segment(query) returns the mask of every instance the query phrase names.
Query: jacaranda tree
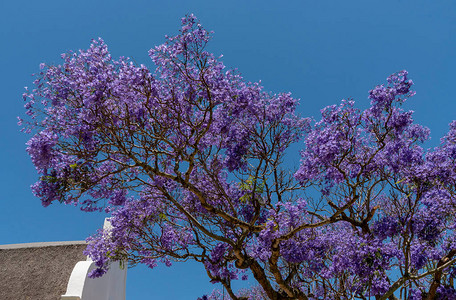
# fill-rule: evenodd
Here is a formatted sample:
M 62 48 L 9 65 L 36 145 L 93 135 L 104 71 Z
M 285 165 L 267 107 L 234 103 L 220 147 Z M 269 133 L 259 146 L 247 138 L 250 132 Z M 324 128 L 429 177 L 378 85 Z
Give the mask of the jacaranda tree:
M 79 205 L 83 211 L 103 210 L 111 214 L 112 231 L 94 234 L 86 251 L 99 267 L 91 276 L 102 276 L 111 260 L 128 260 L 130 264 L 142 263 L 152 268 L 159 263 L 194 260 L 203 264 L 211 281 L 222 283 L 231 299 L 455 299 L 456 223 L 456 121 L 452 122 L 448 133 L 437 148 L 426 150 L 420 146 L 429 136 L 429 129 L 413 123 L 412 112 L 401 109 L 401 105 L 414 93 L 406 71 L 392 74 L 385 85 L 379 85 L 369 92 L 370 106 L 366 111 L 356 108 L 353 101 L 343 100 L 341 104 L 323 108 L 320 122 L 296 115 L 297 100 L 289 94 L 274 94 L 264 91 L 260 84 L 247 82 L 235 71 L 227 70 L 218 58 L 204 50 L 211 36 L 190 14 L 183 19 L 181 32 L 148 52 L 157 69 L 153 73 L 144 65 L 137 66 L 127 58 L 113 59 L 102 39 L 94 40 L 88 50 L 63 54 L 61 65 L 42 65 L 33 90 L 24 93 L 28 118 L 23 122 L 25 131 L 34 133 L 26 148 L 41 178 L 31 187 L 45 207 L 54 202 Z M 296 166 L 284 165 L 284 156 L 289 146 L 298 142 L 302 145 L 301 162 Z M 232 281 L 252 276 L 258 284 L 252 291 L 239 293 L 232 289 Z

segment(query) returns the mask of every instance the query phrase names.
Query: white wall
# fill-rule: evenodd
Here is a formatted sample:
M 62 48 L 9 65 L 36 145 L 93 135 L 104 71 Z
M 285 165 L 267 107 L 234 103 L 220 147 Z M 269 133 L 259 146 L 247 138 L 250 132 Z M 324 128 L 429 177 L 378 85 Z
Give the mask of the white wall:
M 80 261 L 75 266 L 70 277 L 65 295 L 61 295 L 61 300 L 125 300 L 127 265 L 125 262 L 122 266 L 119 262 L 111 262 L 108 272 L 101 277 L 97 278 L 89 278 L 88 275 L 92 270 L 96 268 L 95 263 L 88 258 L 87 261 Z M 112 229 L 109 219 L 105 219 L 103 230 L 108 231 Z
M 108 271 L 108 272 L 101 277 L 97 278 L 89 278 L 88 274 L 96 267 L 93 261 L 87 260 L 89 261 L 81 261 L 76 264 L 70 277 L 65 295 L 61 295 L 61 300 L 125 300 L 126 276 L 127 267 L 125 266 L 121 267 L 119 262 L 112 262 Z

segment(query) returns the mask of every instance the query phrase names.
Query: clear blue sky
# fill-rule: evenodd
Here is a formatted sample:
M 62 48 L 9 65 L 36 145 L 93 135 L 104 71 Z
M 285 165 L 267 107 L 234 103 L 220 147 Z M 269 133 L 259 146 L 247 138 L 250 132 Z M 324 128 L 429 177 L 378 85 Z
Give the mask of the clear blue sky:
M 225 65 L 235 67 L 250 81 L 261 80 L 266 89 L 275 92 L 290 92 L 301 101 L 300 111 L 303 116 L 318 116 L 319 110 L 325 106 L 337 103 L 343 98 L 353 98 L 362 107 L 368 106 L 367 93 L 375 84 L 384 82 L 387 75 L 406 68 L 415 83 L 416 95 L 406 107 L 416 111 L 415 120 L 429 127 L 432 133 L 431 147 L 437 145 L 449 122 L 456 118 L 456 103 L 454 94 L 456 62 L 456 0 L 427 1 L 419 0 L 367 0 L 334 1 L 314 0 L 260 1 L 256 0 L 204 1 L 164 1 L 142 0 L 120 1 L 2 0 L 0 6 L 0 86 L 2 94 L 0 114 L 0 188 L 0 244 L 46 241 L 82 240 L 102 226 L 104 215 L 84 213 L 73 207 L 59 205 L 43 208 L 28 187 L 38 178 L 25 150 L 25 143 L 29 137 L 21 133 L 16 125 L 16 116 L 23 114 L 22 92 L 24 86 L 32 86 L 31 74 L 39 70 L 39 62 L 59 63 L 59 55 L 64 52 L 88 47 L 92 38 L 102 37 L 107 43 L 114 57 L 127 56 L 152 67 L 146 51 L 164 41 L 164 35 L 175 35 L 179 29 L 181 17 L 188 13 L 194 13 L 206 28 L 215 32 L 210 48 L 216 55 L 223 54 Z M 177 265 L 172 268 L 159 268 L 152 270 L 137 268 L 129 270 L 127 284 L 127 299 L 184 300 L 195 299 L 216 287 L 209 283 L 202 268 L 197 265 Z

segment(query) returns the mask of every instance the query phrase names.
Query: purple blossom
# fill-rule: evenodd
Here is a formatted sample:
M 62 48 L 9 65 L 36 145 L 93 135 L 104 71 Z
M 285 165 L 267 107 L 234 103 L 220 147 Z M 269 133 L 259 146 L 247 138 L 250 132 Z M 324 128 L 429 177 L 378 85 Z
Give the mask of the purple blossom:
M 192 14 L 183 18 L 180 33 L 150 50 L 149 55 L 157 68 L 153 71 L 124 57 L 112 58 L 103 39 L 93 40 L 89 49 L 63 54 L 61 65 L 41 65 L 32 90 L 26 90 L 23 96 L 26 118 L 18 122 L 31 136 L 26 149 L 40 177 L 31 189 L 45 207 L 56 201 L 79 206 L 83 211 L 105 211 L 111 215 L 112 229 L 108 232 L 100 231 L 90 238 L 86 252 L 98 266 L 90 275 L 96 277 L 103 275 L 113 260 L 129 260 L 131 265 L 141 263 L 153 268 L 159 264 L 170 265 L 191 259 L 203 263 L 211 282 L 220 282 L 229 293 L 243 299 L 313 299 L 372 298 L 397 292 L 399 288 L 408 289 L 408 299 L 420 299 L 430 292 L 434 274 L 445 273 L 435 291 L 436 299 L 454 299 L 454 263 L 443 271 L 434 268 L 456 256 L 456 195 L 456 121 L 451 122 L 449 131 L 437 148 L 425 150 L 421 144 L 429 138 L 430 130 L 413 122 L 413 111 L 404 111 L 401 105 L 415 94 L 406 70 L 389 76 L 386 83 L 369 90 L 370 107 L 364 110 L 358 108 L 352 99 L 321 109 L 321 120 L 314 122 L 297 114 L 298 101 L 289 93 L 275 94 L 268 92 L 258 83 L 246 82 L 238 72 L 226 69 L 220 59 L 205 50 L 212 37 Z M 301 160 L 298 166 L 282 164 L 291 145 L 302 140 Z M 257 280 L 260 285 L 247 290 L 233 291 L 231 281 L 249 277 Z M 222 295 L 215 290 L 207 299 L 222 299 Z M 392 284 L 404 280 L 400 288 Z

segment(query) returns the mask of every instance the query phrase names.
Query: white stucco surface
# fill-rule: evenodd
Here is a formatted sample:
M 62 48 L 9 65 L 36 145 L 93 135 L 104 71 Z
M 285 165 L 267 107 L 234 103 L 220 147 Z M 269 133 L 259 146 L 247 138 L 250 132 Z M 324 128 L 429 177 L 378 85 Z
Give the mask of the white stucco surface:
M 89 278 L 88 276 L 92 270 L 96 268 L 95 263 L 88 258 L 87 261 L 79 261 L 75 266 L 70 277 L 65 295 L 61 295 L 61 300 L 125 300 L 126 296 L 126 281 L 127 267 L 125 262 L 122 266 L 120 262 L 111 262 L 108 272 L 101 277 L 97 278 Z M 107 218 L 104 223 L 104 230 L 109 231 L 112 227 Z
M 96 267 L 93 261 L 80 261 L 75 266 L 69 280 L 66 293 L 61 298 L 61 300 L 125 300 L 126 276 L 126 267 L 121 267 L 119 262 L 115 262 L 111 263 L 109 270 L 106 274 L 99 278 L 89 278 L 88 274 Z

